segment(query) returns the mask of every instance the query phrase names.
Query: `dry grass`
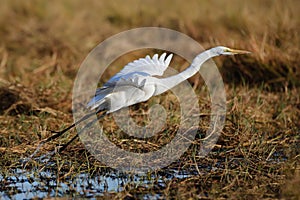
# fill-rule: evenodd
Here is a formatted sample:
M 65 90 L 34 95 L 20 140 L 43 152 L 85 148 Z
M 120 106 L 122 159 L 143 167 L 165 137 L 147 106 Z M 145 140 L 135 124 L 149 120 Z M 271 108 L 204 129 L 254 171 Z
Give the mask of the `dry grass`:
M 194 155 L 199 141 L 196 141 L 179 163 L 174 163 L 170 168 L 190 169 L 196 166 L 206 166 L 216 169 L 204 173 L 202 169 L 197 169 L 199 174 L 191 178 L 170 180 L 163 188 L 147 188 L 128 186 L 124 192 L 111 194 L 121 198 L 132 196 L 137 198 L 141 194 L 159 192 L 166 197 L 171 196 L 178 199 L 189 198 L 239 198 L 243 199 L 262 198 L 276 198 L 295 199 L 299 198 L 299 173 L 300 81 L 300 41 L 299 37 L 300 19 L 299 13 L 300 5 L 299 1 L 253 1 L 249 2 L 233 1 L 190 1 L 186 3 L 182 1 L 130 1 L 126 3 L 119 1 L 108 2 L 100 1 L 91 1 L 85 2 L 68 0 L 46 2 L 48 1 L 3 1 L 0 8 L 0 126 L 1 130 L 0 141 L 1 168 L 3 172 L 17 165 L 18 157 L 27 155 L 34 150 L 38 141 L 49 136 L 49 130 L 59 130 L 72 122 L 71 98 L 72 85 L 80 64 L 91 49 L 106 38 L 118 32 L 141 26 L 160 26 L 174 29 L 187 34 L 197 40 L 206 48 L 217 45 L 222 45 L 244 49 L 254 52 L 250 57 L 224 57 L 215 59 L 222 72 L 226 85 L 228 110 L 225 128 L 214 150 L 204 160 Z M 57 162 L 73 161 L 74 166 L 65 170 L 75 173 L 77 169 L 94 168 L 89 170 L 103 169 L 102 165 L 86 154 L 82 145 L 78 142 L 67 150 L 63 155 L 57 156 Z M 119 130 L 111 118 L 104 118 L 106 132 L 116 144 L 126 148 L 141 146 L 145 147 L 142 142 L 132 143 L 126 135 Z M 176 116 L 169 119 L 164 131 L 152 139 L 160 144 L 167 142 L 177 129 Z M 209 110 L 209 99 L 197 75 L 189 80 L 199 94 L 203 96 L 200 106 L 204 113 Z M 132 112 L 139 114 L 135 119 L 141 123 L 145 123 L 145 118 L 139 116 L 147 107 L 147 103 L 132 108 Z M 173 99 L 167 95 L 157 100 L 167 107 Z M 62 143 L 68 140 L 74 131 L 58 140 Z M 106 80 L 119 69 L 115 68 L 107 73 Z M 55 142 L 45 147 L 44 151 L 52 149 Z M 200 128 L 205 130 L 206 125 L 202 124 Z M 183 70 L 179 65 L 178 70 Z

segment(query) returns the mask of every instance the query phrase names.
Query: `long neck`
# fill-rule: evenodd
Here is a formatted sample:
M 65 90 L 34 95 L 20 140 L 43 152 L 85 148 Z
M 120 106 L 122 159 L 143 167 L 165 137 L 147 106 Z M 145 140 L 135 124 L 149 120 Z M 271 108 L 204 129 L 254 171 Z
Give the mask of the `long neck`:
M 197 55 L 194 59 L 189 67 L 180 73 L 176 75 L 165 78 L 160 79 L 159 86 L 158 88 L 157 86 L 157 92 L 156 90 L 155 95 L 158 95 L 170 89 L 184 81 L 191 77 L 198 72 L 199 72 L 200 68 L 203 64 L 205 62 L 209 59 L 217 55 L 213 53 L 209 50 Z

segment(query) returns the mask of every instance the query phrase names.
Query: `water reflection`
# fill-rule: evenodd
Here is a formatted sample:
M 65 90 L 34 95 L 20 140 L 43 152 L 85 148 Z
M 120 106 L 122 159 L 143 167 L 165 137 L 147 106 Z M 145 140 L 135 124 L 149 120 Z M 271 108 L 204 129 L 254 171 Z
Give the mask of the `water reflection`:
M 21 169 L 14 169 L 9 173 L 13 174 L 8 176 L 0 175 L 1 188 L 5 189 L 0 194 L 0 199 L 30 199 L 34 198 L 80 196 L 88 198 L 98 196 L 103 196 L 107 192 L 118 192 L 123 191 L 125 186 L 129 184 L 134 184 L 135 186 L 152 187 L 166 187 L 166 182 L 174 178 L 183 179 L 191 176 L 196 172 L 189 171 L 189 172 L 173 170 L 168 170 L 168 172 L 153 174 L 145 177 L 145 176 L 121 174 L 114 172 L 107 172 L 104 174 L 98 174 L 91 176 L 87 173 L 83 173 L 79 174 L 59 180 L 55 172 L 48 170 L 39 172 L 37 171 L 28 171 Z M 154 197 L 152 194 L 145 194 L 144 198 Z M 160 194 L 155 194 L 155 198 L 160 197 Z

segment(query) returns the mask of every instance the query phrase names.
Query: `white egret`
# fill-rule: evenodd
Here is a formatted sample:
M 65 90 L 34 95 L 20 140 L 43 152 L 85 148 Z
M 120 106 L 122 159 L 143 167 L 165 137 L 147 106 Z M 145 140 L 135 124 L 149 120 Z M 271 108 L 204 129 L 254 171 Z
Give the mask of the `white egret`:
M 218 46 L 205 51 L 196 56 L 189 67 L 180 73 L 166 78 L 159 78 L 153 76 L 162 76 L 164 72 L 169 65 L 173 55 L 171 54 L 167 56 L 164 52 L 159 58 L 156 53 L 152 58 L 149 56 L 131 62 L 124 67 L 120 72 L 115 75 L 101 87 L 96 90 L 95 96 L 91 99 L 87 105 L 88 108 L 94 111 L 65 129 L 58 132 L 44 141 L 43 143 L 50 141 L 58 137 L 79 123 L 100 112 L 104 113 L 100 117 L 104 116 L 106 114 L 114 112 L 122 108 L 146 101 L 152 97 L 161 94 L 177 85 L 197 73 L 204 62 L 213 57 L 223 55 L 245 54 L 250 52 L 242 50 L 236 50 L 221 46 Z M 60 152 L 77 137 L 80 132 L 59 150 Z M 94 123 L 95 121 L 90 122 Z

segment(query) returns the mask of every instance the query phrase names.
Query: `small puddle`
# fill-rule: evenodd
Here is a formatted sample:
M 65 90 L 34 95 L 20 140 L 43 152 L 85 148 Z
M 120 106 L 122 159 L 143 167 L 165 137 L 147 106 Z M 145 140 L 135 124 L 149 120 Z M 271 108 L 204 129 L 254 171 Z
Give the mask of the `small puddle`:
M 19 168 L 12 169 L 7 173 L 3 174 L 0 170 L 0 199 L 27 199 L 53 197 L 69 197 L 90 198 L 99 196 L 103 196 L 108 192 L 120 192 L 125 190 L 125 186 L 128 191 L 128 186 L 131 188 L 144 187 L 153 191 L 151 194 L 146 193 L 141 195 L 145 199 L 155 199 L 162 198 L 164 195 L 159 192 L 166 187 L 170 181 L 176 179 L 179 181 L 193 176 L 220 171 L 220 174 L 225 167 L 224 165 L 225 160 L 220 159 L 218 162 L 204 165 L 198 165 L 196 170 L 195 165 L 188 166 L 188 169 L 180 168 L 169 168 L 163 169 L 155 173 L 150 173 L 146 175 L 136 175 L 121 173 L 109 168 L 104 168 L 100 171 L 92 175 L 88 173 L 70 174 L 70 176 L 62 178 L 65 174 L 61 172 L 58 176 L 56 170 L 46 169 L 44 171 L 32 170 L 32 171 Z M 282 152 L 274 152 L 267 161 L 271 163 L 279 163 L 283 162 L 287 159 Z M 242 158 L 233 158 L 229 161 L 232 166 L 238 166 L 245 160 Z
M 79 174 L 59 180 L 55 172 L 49 170 L 40 172 L 36 171 L 28 171 L 21 169 L 13 169 L 10 173 L 14 175 L 6 176 L 0 175 L 0 180 L 1 184 L 0 188 L 6 189 L 0 192 L 0 199 L 26 199 L 52 197 L 62 197 L 75 196 L 89 198 L 97 196 L 103 196 L 105 192 L 119 192 L 123 191 L 125 186 L 129 184 L 133 184 L 136 186 L 142 186 L 148 188 L 155 186 L 155 188 L 165 188 L 167 182 L 175 178 L 182 179 L 190 177 L 198 173 L 195 171 L 185 171 L 169 170 L 155 174 L 151 174 L 147 176 L 120 174 L 112 172 L 105 172 L 105 174 L 98 174 L 91 176 L 87 173 L 83 173 Z M 144 198 L 159 198 L 161 194 L 145 194 Z

